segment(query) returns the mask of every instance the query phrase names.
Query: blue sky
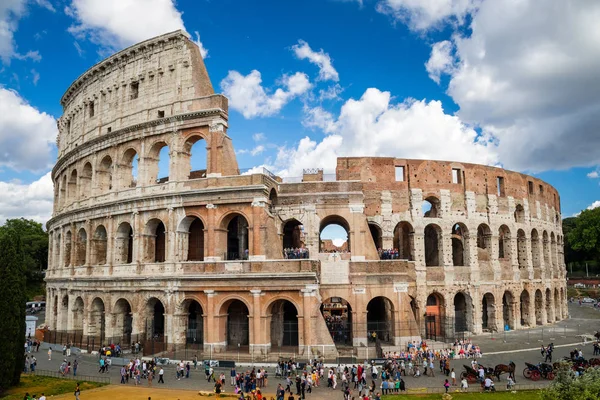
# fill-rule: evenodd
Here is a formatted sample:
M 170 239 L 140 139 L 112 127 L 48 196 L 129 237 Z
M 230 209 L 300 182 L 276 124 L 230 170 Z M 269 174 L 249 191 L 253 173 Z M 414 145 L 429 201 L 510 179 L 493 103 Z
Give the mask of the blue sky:
M 24 215 L 44 222 L 51 214 L 52 186 L 47 174 L 56 158 L 54 121 L 62 114 L 59 100 L 68 85 L 95 62 L 133 43 L 179 28 L 185 29 L 207 52 L 205 61 L 214 89 L 230 96 L 229 129 L 241 168 L 264 166 L 281 175 L 296 176 L 309 166 L 333 170 L 336 156 L 363 155 L 445 159 L 490 164 L 534 174 L 555 186 L 562 196 L 563 217 L 600 204 L 600 74 L 600 35 L 596 22 L 600 17 L 599 1 L 531 0 L 442 0 L 431 2 L 408 0 L 203 1 L 137 0 L 4 0 L 0 6 L 0 49 L 0 220 Z

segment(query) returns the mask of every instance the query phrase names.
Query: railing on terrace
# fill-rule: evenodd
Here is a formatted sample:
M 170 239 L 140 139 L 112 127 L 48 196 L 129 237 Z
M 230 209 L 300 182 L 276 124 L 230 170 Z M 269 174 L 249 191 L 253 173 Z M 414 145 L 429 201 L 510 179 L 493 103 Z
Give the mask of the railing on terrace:
M 274 180 L 278 177 L 276 175 L 266 168 L 262 167 L 255 167 L 251 168 L 246 168 L 240 169 L 238 170 L 240 175 L 262 174 L 266 175 Z
M 57 371 L 43 370 L 37 369 L 31 373 L 32 375 L 49 377 L 56 378 L 72 380 L 81 381 L 95 382 L 107 384 L 111 384 L 111 378 L 104 376 L 82 375 L 79 374 L 75 376 L 71 374 L 63 374 Z

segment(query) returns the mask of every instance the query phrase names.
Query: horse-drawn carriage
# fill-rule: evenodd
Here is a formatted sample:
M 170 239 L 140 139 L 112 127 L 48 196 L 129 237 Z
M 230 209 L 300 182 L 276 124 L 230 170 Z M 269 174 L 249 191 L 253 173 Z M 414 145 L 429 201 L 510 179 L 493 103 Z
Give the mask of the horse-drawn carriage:
M 536 381 L 540 380 L 542 378 L 549 380 L 554 380 L 555 376 L 553 365 L 547 363 L 533 364 L 525 362 L 526 367 L 523 372 L 524 377 L 531 380 Z
M 493 368 L 488 368 L 484 367 L 484 376 L 496 377 L 499 382 L 501 379 L 501 375 L 507 372 L 511 378 L 516 382 L 514 373 L 516 368 L 515 364 L 511 361 L 508 365 L 502 364 L 497 365 Z M 463 365 L 465 370 L 460 376 L 461 380 L 466 377 L 468 383 L 475 383 L 479 381 L 479 371 L 467 365 Z
M 473 384 L 471 383 L 475 383 L 479 381 L 479 371 L 467 365 L 463 365 L 465 371 L 462 372 L 460 376 L 461 380 L 466 378 L 467 382 Z M 490 368 L 483 367 L 484 369 L 485 375 L 493 375 L 494 373 L 494 369 Z

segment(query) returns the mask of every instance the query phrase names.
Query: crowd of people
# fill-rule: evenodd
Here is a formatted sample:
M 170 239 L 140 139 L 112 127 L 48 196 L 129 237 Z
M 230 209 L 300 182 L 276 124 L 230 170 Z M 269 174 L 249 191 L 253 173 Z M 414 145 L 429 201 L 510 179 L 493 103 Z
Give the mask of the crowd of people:
M 483 355 L 479 346 L 475 344 L 470 340 L 462 340 L 454 342 L 451 348 L 434 350 L 428 347 L 426 341 L 417 342 L 415 341 L 408 343 L 406 351 L 394 352 L 385 352 L 384 357 L 391 360 L 419 361 L 419 363 L 424 359 L 432 358 L 438 360 L 445 358 L 450 359 L 472 358 L 476 359 L 482 357 Z
M 343 318 L 338 315 L 324 315 L 326 325 L 335 343 L 344 343 L 348 341 L 351 327 L 350 326 L 347 319 Z
M 283 254 L 285 259 L 308 259 L 309 257 L 309 251 L 307 248 L 301 247 L 303 248 L 286 248 L 283 250 Z
M 383 249 L 379 248 L 378 251 L 379 258 L 382 260 L 388 260 L 399 259 L 399 253 L 398 249 Z

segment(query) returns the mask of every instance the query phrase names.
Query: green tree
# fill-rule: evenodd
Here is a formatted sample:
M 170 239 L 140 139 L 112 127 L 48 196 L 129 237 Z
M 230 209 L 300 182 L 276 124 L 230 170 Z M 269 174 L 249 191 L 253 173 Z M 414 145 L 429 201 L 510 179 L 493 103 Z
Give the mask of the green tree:
M 570 251 L 572 250 L 583 255 L 582 259 L 587 260 L 600 260 L 600 208 L 596 208 L 591 210 L 585 210 L 577 217 L 573 220 L 569 220 L 567 224 L 563 223 L 563 227 L 566 227 L 565 232 L 567 240 L 567 250 Z
M 20 235 L 14 230 L 3 226 L 0 230 L 0 305 L 2 305 L 2 318 L 0 318 L 0 343 L 2 343 L 2 362 L 0 362 L 0 395 L 10 386 L 18 384 L 24 363 L 23 345 L 26 331 L 25 322 L 25 305 L 26 301 L 25 290 L 25 282 L 26 282 Z
M 576 377 L 569 364 L 563 363 L 559 369 L 556 377 L 549 388 L 543 390 L 541 396 L 542 400 L 596 400 L 600 398 L 600 369 L 592 368 L 588 369 L 582 376 Z

